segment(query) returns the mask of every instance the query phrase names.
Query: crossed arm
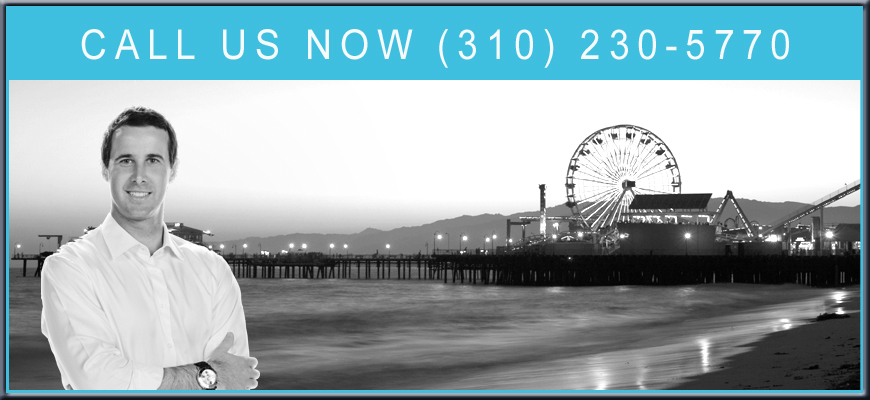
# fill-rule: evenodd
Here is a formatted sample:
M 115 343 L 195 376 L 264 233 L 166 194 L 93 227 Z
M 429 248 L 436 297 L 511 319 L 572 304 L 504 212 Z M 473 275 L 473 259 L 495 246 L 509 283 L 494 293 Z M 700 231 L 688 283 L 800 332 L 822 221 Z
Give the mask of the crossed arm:
M 239 356 L 228 353 L 234 338 L 232 333 L 228 333 L 222 342 L 214 352 L 207 362 L 216 371 L 218 378 L 217 390 L 240 390 L 253 389 L 257 387 L 257 380 L 260 374 L 256 369 L 257 363 L 256 358 Z M 161 390 L 201 390 L 195 378 L 199 368 L 192 364 L 188 365 L 164 368 L 161 385 L 156 389 Z
M 201 390 L 196 378 L 198 368 L 192 364 L 162 368 L 127 359 L 120 349 L 106 316 L 91 284 L 83 271 L 65 260 L 56 259 L 53 268 L 48 261 L 44 267 L 42 282 L 43 311 L 42 320 L 42 330 L 48 339 L 59 368 L 68 381 L 63 383 L 76 389 Z M 237 309 L 230 305 L 233 315 L 220 315 L 215 318 L 215 332 L 228 332 L 211 354 L 207 361 L 218 374 L 218 389 L 237 390 L 256 388 L 259 373 L 256 369 L 257 359 L 247 356 L 247 341 L 241 345 L 243 356 L 229 353 L 235 339 L 231 330 L 240 318 L 244 330 L 244 320 L 236 281 L 223 279 L 217 286 L 229 285 L 229 294 L 235 294 L 235 298 L 219 297 L 218 302 L 237 301 Z M 217 341 L 219 336 L 211 339 Z

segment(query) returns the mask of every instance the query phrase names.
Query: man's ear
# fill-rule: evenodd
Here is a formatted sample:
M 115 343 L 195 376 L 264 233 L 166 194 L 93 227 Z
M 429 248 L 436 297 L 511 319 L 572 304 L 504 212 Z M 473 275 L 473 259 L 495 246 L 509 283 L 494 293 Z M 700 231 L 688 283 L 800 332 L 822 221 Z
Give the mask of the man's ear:
M 108 182 L 108 168 L 104 165 L 101 164 L 101 168 L 102 174 L 103 179 Z
M 174 163 L 171 169 L 169 183 L 173 182 L 176 177 L 180 162 L 180 158 L 176 158 Z

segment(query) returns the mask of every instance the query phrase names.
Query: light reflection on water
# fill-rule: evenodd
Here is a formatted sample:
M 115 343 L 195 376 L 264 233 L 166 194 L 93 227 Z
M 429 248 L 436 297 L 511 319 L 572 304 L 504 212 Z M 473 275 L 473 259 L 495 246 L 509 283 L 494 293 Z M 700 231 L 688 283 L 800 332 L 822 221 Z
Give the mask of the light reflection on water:
M 644 357 L 642 357 L 636 360 L 637 375 L 636 388 L 642 390 L 649 390 L 645 384 L 647 374 L 646 373 L 647 368 L 646 361 Z
M 848 294 L 846 292 L 839 291 L 835 292 L 831 295 L 831 296 L 835 302 L 835 304 L 841 304 L 848 298 Z M 846 311 L 842 308 L 844 307 L 837 307 L 834 309 L 834 313 L 839 314 L 844 314 Z
M 772 325 L 772 327 L 771 331 L 774 332 L 786 330 L 790 329 L 793 325 L 790 319 L 786 318 L 782 318 L 776 323 Z
M 601 356 L 597 356 L 591 358 L 592 370 L 592 378 L 595 382 L 595 390 L 606 390 L 608 387 L 608 371 L 604 363 Z
M 699 340 L 701 360 L 702 372 L 707 374 L 710 370 L 710 362 L 709 358 L 710 348 L 710 342 L 707 338 Z

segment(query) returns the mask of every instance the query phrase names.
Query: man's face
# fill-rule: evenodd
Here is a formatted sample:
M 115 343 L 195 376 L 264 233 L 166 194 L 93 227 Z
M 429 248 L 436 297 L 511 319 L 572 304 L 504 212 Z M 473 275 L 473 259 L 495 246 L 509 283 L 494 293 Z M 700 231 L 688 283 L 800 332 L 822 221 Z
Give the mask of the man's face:
M 165 130 L 149 126 L 142 127 L 122 126 L 115 131 L 108 166 L 103 168 L 103 177 L 109 182 L 112 199 L 112 215 L 118 220 L 124 219 L 131 222 L 156 219 L 162 224 L 163 203 L 168 183 L 174 179 L 176 170 L 170 164 L 168 148 L 168 134 Z

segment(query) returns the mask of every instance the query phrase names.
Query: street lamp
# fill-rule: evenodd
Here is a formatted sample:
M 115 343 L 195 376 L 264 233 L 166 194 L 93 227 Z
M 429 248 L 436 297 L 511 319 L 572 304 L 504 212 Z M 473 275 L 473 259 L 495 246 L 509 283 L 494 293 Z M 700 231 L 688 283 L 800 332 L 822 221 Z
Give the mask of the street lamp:
M 293 250 L 295 246 L 295 244 L 294 243 L 290 243 L 289 246 L 291 254 Z
M 348 244 L 345 243 L 344 246 L 345 251 L 346 249 L 346 258 L 348 254 Z
M 223 245 L 225 244 L 221 244 L 220 247 L 221 251 L 221 255 L 223 255 L 223 251 L 225 246 Z
M 833 237 L 834 236 L 832 231 L 829 230 L 825 232 L 825 238 L 829 240 L 830 241 Z M 826 249 L 826 244 L 823 240 L 821 244 L 822 245 L 821 247 L 823 251 Z M 831 247 L 828 243 L 827 248 L 827 250 L 831 250 L 832 245 Z
M 307 249 L 307 244 L 303 243 L 301 247 L 302 247 L 304 253 L 305 249 Z
M 468 241 L 468 237 L 467 234 L 463 233 L 461 239 L 460 250 L 460 254 L 462 254 L 462 249 L 461 251 L 462 246 L 462 242 L 466 242 Z
M 43 243 L 40 242 L 39 245 L 39 253 L 41 256 L 42 251 Z
M 331 258 L 331 254 L 333 247 L 334 249 L 334 244 L 332 243 L 331 242 L 329 246 L 330 248 L 330 254 L 329 254 Z
M 388 251 L 388 258 L 390 255 L 390 249 L 391 247 L 389 243 L 386 244 L 386 248 Z
M 244 244 L 243 245 L 243 255 L 246 255 L 246 251 L 247 245 L 246 243 Z
M 20 243 L 16 243 L 16 253 L 19 257 L 20 255 L 20 250 L 21 246 Z
M 492 243 L 491 247 L 494 254 L 494 247 L 496 238 L 497 240 L 497 236 L 493 231 L 492 238 Z
M 235 244 L 232 245 L 233 249 L 233 254 L 235 257 L 237 249 L 237 245 Z
M 485 237 L 485 241 L 486 243 L 490 243 L 490 239 L 489 237 Z M 484 250 L 486 250 L 485 247 L 484 245 Z M 486 251 L 485 252 L 486 254 Z
M 440 242 L 440 241 L 443 237 L 441 233 L 436 232 L 436 236 L 438 241 Z M 437 242 L 435 245 L 435 253 L 437 253 Z
M 691 237 L 691 234 L 687 232 L 687 233 L 684 234 L 686 249 L 686 255 L 688 255 L 688 242 Z

